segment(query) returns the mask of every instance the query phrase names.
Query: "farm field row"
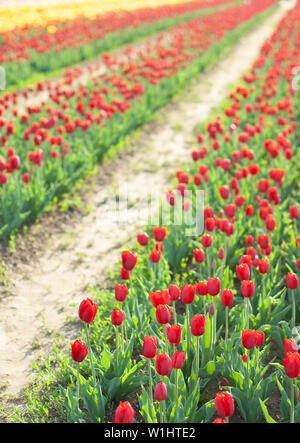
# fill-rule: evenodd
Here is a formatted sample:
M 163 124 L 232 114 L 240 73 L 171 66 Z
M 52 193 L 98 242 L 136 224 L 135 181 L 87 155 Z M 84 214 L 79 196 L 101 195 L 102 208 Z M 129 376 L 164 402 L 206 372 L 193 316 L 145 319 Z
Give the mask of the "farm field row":
M 0 168 L 1 195 L 0 218 L 1 222 L 0 237 L 7 236 L 26 222 L 36 219 L 54 199 L 59 198 L 72 188 L 73 184 L 99 162 L 111 147 L 117 145 L 124 136 L 152 118 L 154 112 L 168 102 L 173 95 L 187 84 L 189 80 L 218 58 L 226 50 L 248 29 L 271 13 L 277 5 L 273 0 L 235 5 L 203 17 L 198 17 L 177 25 L 160 34 L 156 39 L 150 39 L 136 52 L 130 46 L 120 54 L 103 54 L 105 70 L 91 75 L 87 85 L 76 84 L 77 69 L 67 71 L 64 81 L 49 85 L 39 82 L 38 90 L 50 88 L 48 99 L 39 104 L 27 106 L 26 112 L 17 112 L 21 97 L 18 92 L 5 95 L 0 102 L 1 151 Z M 222 30 L 216 25 L 220 20 L 223 24 Z

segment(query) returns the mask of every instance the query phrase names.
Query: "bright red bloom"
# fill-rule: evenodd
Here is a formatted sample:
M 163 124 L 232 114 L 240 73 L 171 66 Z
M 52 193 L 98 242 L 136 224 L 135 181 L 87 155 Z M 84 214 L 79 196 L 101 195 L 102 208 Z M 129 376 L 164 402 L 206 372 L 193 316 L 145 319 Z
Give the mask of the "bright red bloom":
M 286 374 L 289 378 L 297 378 L 300 374 L 300 354 L 297 352 L 288 352 L 285 357 L 284 360 L 284 366 Z
M 191 333 L 195 336 L 201 336 L 204 334 L 205 330 L 206 322 L 206 317 L 203 315 L 197 314 L 193 316 L 190 322 L 191 326 Z
M 244 280 L 241 286 L 241 290 L 243 297 L 248 298 L 252 297 L 254 295 L 255 289 L 255 285 L 253 281 L 249 280 Z
M 130 403 L 131 402 L 126 401 L 124 402 L 120 401 L 119 405 L 116 410 L 113 417 L 113 421 L 116 423 L 132 423 L 135 415 L 135 412 L 133 408 Z
M 153 230 L 154 237 L 156 241 L 161 242 L 164 240 L 167 234 L 167 231 L 165 227 L 154 227 Z
M 265 339 L 265 335 L 263 331 L 259 330 L 256 331 L 257 341 L 256 346 L 260 347 L 261 346 L 264 344 Z
M 151 251 L 149 257 L 151 262 L 154 263 L 158 263 L 160 261 L 161 257 L 161 251 L 159 250 L 155 249 Z
M 242 263 L 242 264 L 236 266 L 236 270 L 238 278 L 241 280 L 249 280 L 250 276 L 250 271 L 249 267 L 246 263 Z
M 171 317 L 171 311 L 168 305 L 167 304 L 163 305 L 162 306 L 161 304 L 157 306 L 156 311 L 156 317 L 157 321 L 161 324 L 165 324 L 170 323 Z
M 201 241 L 203 246 L 206 247 L 206 248 L 211 246 L 212 244 L 212 236 L 208 234 L 204 234 L 202 237 Z
M 194 301 L 195 293 L 195 289 L 193 285 L 185 283 L 181 290 L 181 299 L 184 304 L 190 304 Z
M 155 386 L 154 391 L 154 395 L 156 400 L 160 402 L 160 401 L 164 401 L 167 397 L 167 389 L 166 385 L 163 381 L 159 381 L 157 385 Z
M 149 236 L 144 232 L 142 233 L 138 233 L 137 236 L 137 240 L 140 245 L 145 246 L 148 244 L 149 240 Z
M 229 417 L 233 415 L 235 410 L 234 399 L 231 393 L 227 391 L 219 392 L 216 396 L 214 405 L 218 413 L 221 417 Z
M 290 217 L 293 219 L 297 219 L 299 215 L 299 210 L 297 206 L 295 205 L 291 206 L 289 208 Z
M 126 285 L 124 284 L 116 284 L 115 287 L 115 296 L 116 300 L 121 302 L 125 300 L 127 296 L 128 290 Z
M 87 298 L 87 299 L 82 301 L 79 307 L 79 316 L 81 320 L 87 323 L 92 323 L 94 319 L 97 312 L 98 306 L 91 299 Z
M 208 294 L 207 287 L 207 282 L 203 281 L 196 283 L 196 288 L 199 295 L 206 295 Z
M 205 258 L 205 252 L 200 248 L 196 248 L 198 249 L 194 249 L 193 252 L 195 260 L 197 263 L 201 263 L 204 262 Z
M 178 285 L 170 285 L 168 290 L 171 300 L 174 301 L 178 300 L 180 296 L 180 289 Z
M 185 353 L 182 351 L 175 351 L 172 357 L 172 365 L 174 369 L 181 369 L 183 366 L 185 362 Z
M 269 268 L 269 261 L 266 259 L 261 259 L 258 261 L 258 265 L 259 271 L 261 274 L 266 274 L 268 272 Z
M 153 291 L 155 292 L 150 291 L 149 293 L 149 297 L 152 304 L 155 308 L 159 305 L 168 305 L 170 301 L 170 297 L 169 292 L 168 290 L 162 290 L 158 291 Z
M 234 299 L 234 295 L 232 290 L 230 289 L 224 289 L 222 292 L 221 297 L 221 301 L 222 305 L 226 307 L 230 307 L 233 305 Z
M 77 362 L 82 362 L 86 357 L 88 350 L 86 344 L 80 340 L 76 340 L 74 343 L 70 343 L 71 345 L 71 349 L 72 359 Z
M 211 296 L 215 296 L 218 295 L 221 289 L 221 283 L 220 279 L 216 277 L 211 277 L 213 278 L 208 278 L 207 283 L 207 291 Z
M 247 330 L 242 329 L 242 342 L 243 346 L 247 349 L 251 349 L 255 347 L 257 343 L 257 331 L 249 329 Z
M 137 257 L 133 251 L 132 252 L 128 251 L 122 251 L 122 260 L 123 266 L 126 270 L 131 271 L 135 266 L 137 262 Z
M 167 375 L 171 372 L 172 368 L 172 361 L 168 354 L 164 353 L 162 353 L 157 355 L 155 365 L 157 371 L 159 375 L 163 375 L 163 376 Z
M 145 357 L 151 359 L 155 357 L 157 350 L 157 341 L 156 337 L 152 336 L 145 336 L 143 343 L 142 354 Z
M 287 288 L 293 290 L 297 288 L 299 283 L 298 278 L 296 274 L 289 272 L 286 277 L 286 282 Z
M 173 344 L 176 346 L 178 346 L 180 342 L 181 338 L 181 326 L 177 324 L 173 324 L 172 326 L 167 326 L 167 337 L 171 344 Z

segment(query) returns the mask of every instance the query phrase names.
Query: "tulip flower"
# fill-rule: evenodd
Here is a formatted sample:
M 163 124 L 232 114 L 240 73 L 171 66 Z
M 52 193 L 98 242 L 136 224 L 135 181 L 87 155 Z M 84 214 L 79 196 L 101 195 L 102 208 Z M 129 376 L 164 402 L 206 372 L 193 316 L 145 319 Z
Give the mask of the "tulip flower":
M 250 278 L 250 271 L 249 266 L 245 263 L 239 264 L 241 265 L 236 266 L 236 270 L 238 278 L 242 281 L 245 280 L 249 280 Z
M 137 239 L 138 243 L 142 246 L 146 246 L 148 244 L 149 240 L 149 236 L 144 232 L 142 233 L 138 233 L 137 235 Z
M 158 354 L 156 358 L 155 366 L 158 374 L 164 376 L 169 375 L 172 369 L 172 361 L 168 354 L 164 353 L 160 353 L 162 354 Z
M 130 403 L 131 402 L 126 401 L 124 402 L 120 401 L 119 405 L 116 410 L 113 417 L 113 421 L 116 423 L 132 423 L 135 415 L 135 412 L 133 408 Z
M 155 386 L 154 391 L 154 395 L 156 400 L 160 402 L 164 401 L 167 397 L 167 388 L 164 382 L 162 381 L 161 381 Z
M 179 299 L 180 295 L 180 289 L 178 285 L 170 285 L 168 290 L 171 301 L 172 300 L 173 304 L 174 320 L 176 324 L 177 322 L 176 306 L 175 302 Z
M 298 288 L 299 283 L 297 275 L 291 272 L 289 272 L 286 277 L 286 284 L 287 288 L 291 291 L 292 301 L 292 328 L 294 328 L 296 324 L 296 304 L 294 291 Z
M 170 343 L 174 345 L 174 346 L 178 346 L 180 342 L 181 336 L 181 326 L 177 324 L 173 324 L 172 326 L 167 326 L 166 333 L 167 331 L 167 337 Z
M 150 394 L 151 404 L 153 403 L 152 382 L 151 361 L 155 356 L 157 351 L 157 341 L 156 337 L 152 336 L 145 336 L 143 343 L 142 353 L 144 357 L 148 358 L 148 362 L 149 380 L 149 390 Z
M 92 323 L 96 315 L 98 306 L 91 299 L 87 298 L 87 299 L 82 301 L 79 307 L 79 316 L 81 320 L 87 323 Z
M 132 270 L 135 266 L 137 262 L 137 257 L 134 252 L 127 251 L 123 251 L 121 255 L 122 255 L 122 259 L 123 267 L 128 271 L 132 271 Z
M 167 231 L 165 227 L 154 227 L 153 230 L 153 234 L 156 241 L 160 242 L 164 241 L 165 238 L 167 234 Z
M 156 317 L 157 321 L 161 324 L 165 324 L 170 323 L 171 317 L 171 311 L 168 305 L 164 304 L 166 305 L 158 305 L 156 309 Z
M 227 391 L 224 391 L 217 394 L 215 399 L 215 403 L 214 404 L 217 411 L 220 416 L 227 419 L 234 414 L 235 408 L 234 399 L 231 393 Z
M 290 419 L 290 423 L 294 423 L 294 417 L 295 405 L 294 394 L 295 390 L 294 381 L 300 374 L 300 354 L 297 352 L 289 352 L 285 355 L 284 362 L 284 367 L 286 374 L 291 380 L 291 396 Z
M 88 351 L 86 344 L 80 340 L 77 340 L 73 343 L 71 343 L 72 357 L 73 360 L 77 362 L 81 362 L 86 358 Z
M 221 287 L 221 282 L 219 278 L 215 277 L 211 278 L 208 278 L 207 283 L 207 291 L 211 296 L 215 296 L 219 294 Z
M 249 329 L 247 330 L 242 329 L 242 343 L 245 348 L 249 350 L 255 347 L 257 343 L 257 331 Z
M 115 296 L 116 300 L 122 302 L 126 299 L 128 291 L 127 288 L 128 287 L 124 284 L 116 284 L 115 287 Z

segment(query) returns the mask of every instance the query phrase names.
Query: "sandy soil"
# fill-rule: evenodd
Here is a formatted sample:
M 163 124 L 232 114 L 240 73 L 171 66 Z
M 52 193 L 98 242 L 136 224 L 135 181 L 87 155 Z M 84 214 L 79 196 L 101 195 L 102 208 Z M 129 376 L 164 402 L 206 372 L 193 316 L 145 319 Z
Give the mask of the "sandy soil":
M 175 101 L 163 109 L 154 121 L 144 127 L 130 153 L 123 162 L 113 161 L 110 166 L 110 184 L 98 185 L 88 200 L 90 212 L 68 230 L 52 238 L 50 242 L 45 239 L 45 246 L 38 259 L 25 264 L 19 263 L 18 268 L 10 270 L 8 286 L 0 290 L 0 346 L 1 356 L 0 377 L 1 383 L 7 383 L 4 394 L 16 394 L 25 386 L 32 371 L 31 366 L 37 354 L 45 352 L 50 341 L 45 331 L 61 329 L 63 333 L 67 316 L 76 315 L 78 303 L 88 295 L 87 288 L 104 278 L 108 265 L 113 266 L 120 256 L 121 247 L 135 235 L 137 228 L 136 223 L 137 209 L 134 204 L 129 211 L 130 223 L 124 226 L 113 223 L 104 215 L 112 209 L 112 196 L 118 187 L 126 183 L 129 193 L 138 190 L 140 198 L 145 199 L 150 189 L 163 196 L 168 187 L 170 174 L 189 158 L 192 131 L 196 123 L 207 118 L 220 101 L 228 94 L 231 84 L 237 82 L 245 70 L 256 56 L 261 45 L 270 33 L 285 11 L 280 9 L 263 23 L 239 41 L 226 57 L 203 74 Z M 104 173 L 100 166 L 98 176 Z M 38 351 L 34 350 L 38 338 Z

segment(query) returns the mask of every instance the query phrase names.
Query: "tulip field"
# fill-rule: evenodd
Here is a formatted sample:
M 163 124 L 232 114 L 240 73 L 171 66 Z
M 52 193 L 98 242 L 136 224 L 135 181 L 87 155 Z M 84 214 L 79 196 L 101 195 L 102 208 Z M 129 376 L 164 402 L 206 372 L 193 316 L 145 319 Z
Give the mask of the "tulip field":
M 243 67 L 243 74 L 206 120 L 200 116 L 188 143 L 187 156 L 177 165 L 161 198 L 157 223 L 138 227 L 128 242 L 118 246 L 119 261 L 113 264 L 108 250 L 104 257 L 111 269 L 83 294 L 81 304 L 72 307 L 76 320 L 71 339 L 53 349 L 34 364 L 35 378 L 24 390 L 26 406 L 8 405 L 10 421 L 154 425 L 158 424 L 241 423 L 300 423 L 300 291 L 299 287 L 300 249 L 299 215 L 300 117 L 300 0 L 296 0 L 284 11 L 265 41 L 261 41 L 254 61 Z M 235 45 L 283 6 L 277 0 L 196 0 L 189 2 L 154 2 L 149 5 L 91 12 L 85 16 L 70 8 L 69 15 L 24 23 L 0 31 L 0 65 L 6 72 L 6 89 L 0 92 L 0 241 L 4 246 L 16 235 L 23 236 L 24 227 L 39 223 L 52 205 L 64 201 L 79 181 L 86 179 L 115 147 L 120 153 L 124 139 L 149 122 L 180 92 L 223 57 L 229 56 Z

